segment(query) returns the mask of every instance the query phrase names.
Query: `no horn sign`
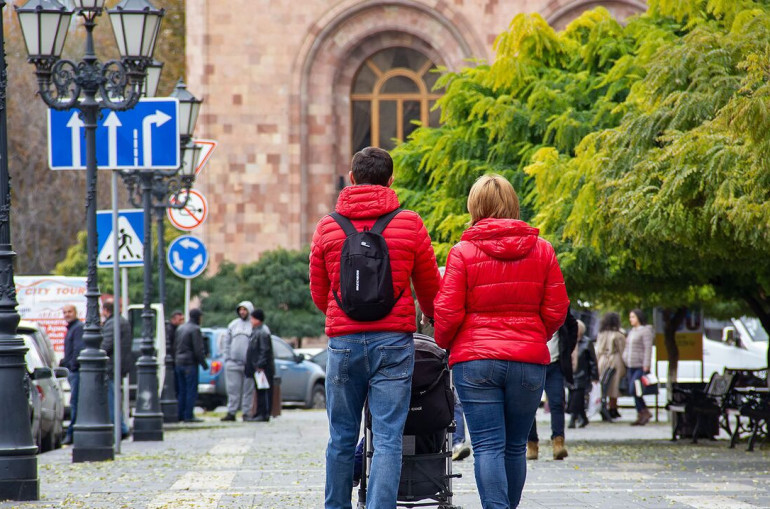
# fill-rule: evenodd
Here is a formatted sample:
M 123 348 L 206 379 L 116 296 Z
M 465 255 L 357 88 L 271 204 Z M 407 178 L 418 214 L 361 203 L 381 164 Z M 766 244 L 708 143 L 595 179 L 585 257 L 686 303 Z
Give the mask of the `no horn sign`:
M 203 194 L 196 190 L 190 189 L 189 195 L 185 192 L 180 193 L 178 198 L 171 197 L 171 202 L 185 203 L 181 208 L 168 207 L 167 214 L 169 220 L 173 226 L 180 230 L 187 231 L 191 231 L 200 226 L 206 220 L 208 213 L 208 206 L 207 201 Z

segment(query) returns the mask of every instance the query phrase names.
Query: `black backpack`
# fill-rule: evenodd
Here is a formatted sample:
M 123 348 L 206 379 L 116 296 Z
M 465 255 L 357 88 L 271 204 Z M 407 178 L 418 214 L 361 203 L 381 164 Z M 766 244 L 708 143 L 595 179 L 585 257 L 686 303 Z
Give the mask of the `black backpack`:
M 398 208 L 391 212 L 378 218 L 371 229 L 359 232 L 349 219 L 336 212 L 329 215 L 340 225 L 347 237 L 342 248 L 340 264 L 340 296 L 337 291 L 333 291 L 336 302 L 346 315 L 357 321 L 377 321 L 387 316 L 403 293 L 394 298 L 391 267 L 388 248 L 382 233 L 389 223 L 402 209 Z

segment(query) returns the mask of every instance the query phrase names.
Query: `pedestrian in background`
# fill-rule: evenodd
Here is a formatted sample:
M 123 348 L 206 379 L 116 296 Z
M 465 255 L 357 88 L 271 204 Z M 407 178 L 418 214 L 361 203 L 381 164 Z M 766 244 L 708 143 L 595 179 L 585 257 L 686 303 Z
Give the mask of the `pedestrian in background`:
M 256 388 L 256 410 L 254 416 L 244 417 L 246 421 L 266 422 L 270 420 L 272 405 L 272 395 L 275 371 L 274 355 L 270 330 L 264 322 L 265 318 L 263 310 L 257 309 L 250 314 L 250 320 L 253 328 L 245 365 L 245 376 L 254 382 L 256 374 L 263 373 L 270 387 L 263 389 Z
M 599 325 L 599 333 L 597 338 L 596 347 L 600 377 L 605 385 L 603 389 L 608 402 L 607 407 L 608 414 L 606 418 L 618 420 L 621 416 L 618 410 L 617 401 L 620 395 L 619 386 L 620 379 L 626 376 L 626 371 L 622 356 L 625 348 L 626 339 L 624 334 L 620 331 L 620 318 L 618 314 L 613 312 L 608 312 L 603 315 Z M 614 368 L 614 374 L 610 377 L 608 371 Z
M 176 331 L 184 322 L 184 313 L 179 310 L 174 310 L 165 325 L 166 339 L 166 354 L 171 356 L 173 360 L 175 353 L 174 349 L 175 347 L 175 337 Z
M 115 423 L 114 398 L 114 386 L 115 382 L 114 365 L 115 340 L 114 327 L 115 316 L 113 299 L 105 299 L 102 303 L 102 333 L 103 339 L 101 347 L 109 358 L 107 365 L 107 384 L 110 421 Z M 117 383 L 129 373 L 132 363 L 132 340 L 131 327 L 128 321 L 118 314 L 117 319 L 119 323 L 121 365 Z M 130 432 L 124 415 L 121 415 L 121 432 L 122 438 L 127 438 Z
M 519 200 L 510 182 L 498 175 L 487 175 L 479 178 L 470 190 L 467 204 L 471 217 L 471 226 L 449 253 L 444 277 L 435 304 L 436 341 L 440 347 L 449 349 L 454 383 L 463 406 L 475 457 L 474 468 L 477 485 L 483 509 L 518 507 L 526 476 L 526 443 L 543 391 L 547 368 L 551 359 L 547 343 L 565 319 L 570 304 L 553 246 L 538 236 L 540 231 L 519 220 Z
M 254 310 L 253 304 L 249 301 L 242 301 L 236 308 L 237 318 L 229 323 L 223 341 L 223 353 L 225 372 L 225 377 L 228 399 L 227 414 L 220 420 L 225 421 L 235 421 L 237 410 L 242 410 L 243 420 L 247 420 L 252 414 L 252 406 L 255 387 L 253 378 L 245 376 L 245 369 L 250 341 L 253 328 L 250 319 L 250 315 Z
M 651 326 L 647 325 L 645 314 L 639 309 L 634 309 L 629 314 L 631 329 L 628 334 L 623 355 L 623 360 L 627 369 L 628 390 L 634 395 L 635 404 L 637 412 L 637 418 L 631 425 L 644 425 L 651 419 L 652 415 L 647 407 L 643 397 L 635 395 L 635 381 L 640 379 L 644 375 L 650 373 L 652 349 L 654 338 L 654 332 Z
M 84 325 L 78 318 L 76 306 L 72 305 L 65 305 L 62 309 L 64 319 L 67 323 L 67 331 L 64 341 L 64 348 L 65 352 L 64 356 L 60 362 L 60 366 L 67 368 L 69 370 L 68 381 L 71 389 L 70 398 L 70 424 L 66 432 L 66 436 L 62 442 L 65 445 L 72 444 L 73 440 L 73 435 L 77 414 L 77 408 L 79 400 L 79 382 L 80 378 L 78 357 L 85 346 L 83 339 Z
M 330 437 L 326 454 L 325 508 L 330 509 L 349 509 L 351 505 L 355 450 L 361 427 L 362 412 L 366 401 L 372 418 L 373 453 L 369 477 L 367 509 L 395 508 L 402 461 L 403 431 L 409 407 L 414 360 L 415 309 L 411 281 L 421 308 L 427 317 L 433 317 L 433 300 L 438 290 L 440 278 L 430 238 L 420 216 L 413 211 L 401 210 L 396 193 L 390 187 L 393 182 L 393 164 L 390 155 L 380 148 L 367 147 L 354 155 L 349 178 L 352 185 L 343 189 L 337 201 L 336 212 L 320 219 L 313 237 L 310 259 L 310 290 L 315 305 L 326 314 L 326 333 L 329 337 L 326 392 Z M 364 248 L 379 259 L 377 275 L 391 284 L 377 287 L 367 287 L 359 294 L 355 291 L 357 278 L 342 266 L 343 244 L 352 250 Z M 362 301 L 364 305 L 370 303 L 374 294 L 392 302 L 392 307 L 374 306 L 366 308 L 387 312 L 384 317 L 368 321 L 354 318 L 358 295 L 366 293 L 369 298 Z M 346 240 L 364 230 L 380 232 L 381 240 L 372 233 L 368 244 L 351 246 Z
M 577 320 L 578 332 L 578 343 L 572 356 L 573 377 L 574 381 L 570 388 L 569 394 L 568 411 L 571 415 L 569 426 L 572 430 L 576 426 L 581 428 L 587 426 L 589 422 L 586 412 L 586 398 L 591 391 L 594 381 L 598 383 L 599 377 L 598 363 L 593 343 L 589 337 L 585 334 L 586 326 L 581 320 Z
M 194 417 L 194 408 L 198 393 L 198 366 L 208 369 L 209 365 L 206 361 L 201 330 L 202 312 L 198 309 L 192 309 L 189 313 L 189 321 L 180 326 L 176 331 L 175 338 L 175 371 L 179 390 L 177 394 L 178 402 L 178 417 L 180 421 L 189 422 L 202 422 L 202 420 Z
M 568 311 L 563 324 L 559 329 L 549 340 L 547 344 L 551 362 L 547 365 L 544 390 L 550 414 L 551 438 L 554 460 L 564 460 L 568 455 L 565 443 L 565 392 L 566 386 L 574 382 L 573 376 L 572 355 L 576 347 L 578 336 L 577 322 L 573 315 Z M 537 431 L 537 422 L 533 419 L 527 442 L 527 450 L 526 459 L 531 460 L 537 460 L 539 456 L 539 439 Z

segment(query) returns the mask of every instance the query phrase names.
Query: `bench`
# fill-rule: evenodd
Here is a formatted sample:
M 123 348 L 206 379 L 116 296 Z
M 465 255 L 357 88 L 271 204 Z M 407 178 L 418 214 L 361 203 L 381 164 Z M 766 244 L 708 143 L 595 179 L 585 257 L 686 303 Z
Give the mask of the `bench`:
M 708 437 L 712 438 L 719 433 L 719 427 L 723 428 L 730 434 L 730 427 L 729 420 L 726 410 L 731 401 L 731 394 L 736 378 L 732 373 L 719 374 L 714 373 L 705 388 L 701 389 L 685 388 L 681 386 L 675 386 L 672 394 L 672 398 L 666 407 L 672 414 L 672 442 L 688 435 L 691 428 L 692 443 L 697 443 L 698 438 Z
M 733 389 L 728 416 L 735 416 L 735 424 L 731 437 L 730 447 L 734 448 L 741 436 L 747 434 L 749 438 L 748 451 L 753 451 L 758 438 L 762 437 L 764 443 L 768 438 L 768 421 L 770 421 L 770 391 L 767 380 L 768 372 L 767 368 L 757 370 L 731 370 L 738 379 Z

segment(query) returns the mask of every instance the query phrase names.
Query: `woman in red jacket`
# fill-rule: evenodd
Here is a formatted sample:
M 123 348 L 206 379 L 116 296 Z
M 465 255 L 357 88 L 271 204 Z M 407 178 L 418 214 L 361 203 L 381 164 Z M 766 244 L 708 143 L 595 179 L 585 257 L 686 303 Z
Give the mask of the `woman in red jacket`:
M 552 245 L 538 236 L 539 231 L 519 219 L 519 201 L 510 182 L 498 175 L 486 175 L 477 180 L 468 197 L 471 226 L 449 253 L 444 277 L 435 302 L 435 339 L 440 346 L 449 349 L 454 382 L 464 409 L 475 457 L 475 475 L 483 509 L 514 508 L 518 506 L 526 475 L 525 453 L 527 437 L 542 395 L 546 366 L 551 360 L 546 342 L 564 322 L 569 303 L 562 275 Z

